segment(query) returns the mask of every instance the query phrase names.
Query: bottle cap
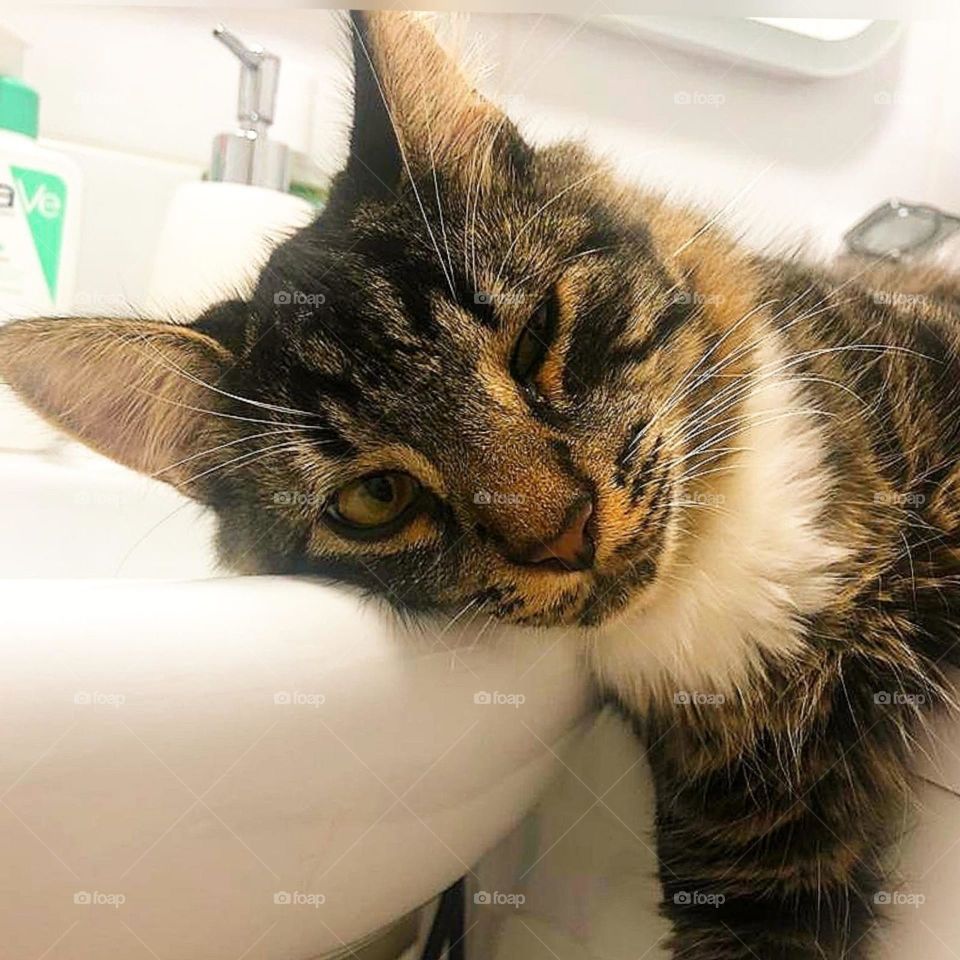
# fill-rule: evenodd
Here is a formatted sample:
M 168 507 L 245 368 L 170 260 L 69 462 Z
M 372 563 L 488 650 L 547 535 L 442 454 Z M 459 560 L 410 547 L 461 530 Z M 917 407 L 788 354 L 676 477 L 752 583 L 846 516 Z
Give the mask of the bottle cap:
M 39 98 L 37 92 L 15 77 L 9 76 L 0 76 L 0 128 L 36 138 L 38 130 Z

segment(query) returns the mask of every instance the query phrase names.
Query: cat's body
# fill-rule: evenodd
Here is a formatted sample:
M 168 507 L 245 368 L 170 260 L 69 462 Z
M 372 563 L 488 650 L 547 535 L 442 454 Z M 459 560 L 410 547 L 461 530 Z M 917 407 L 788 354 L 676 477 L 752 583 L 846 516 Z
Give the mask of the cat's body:
M 931 273 L 885 270 L 840 275 L 771 262 L 763 265 L 766 292 L 778 303 L 769 331 L 775 346 L 770 370 L 791 367 L 789 388 L 776 376 L 763 392 L 786 397 L 780 412 L 761 416 L 738 436 L 740 470 L 730 472 L 700 504 L 708 514 L 687 563 L 649 608 L 596 640 L 591 653 L 595 670 L 626 710 L 646 741 L 657 787 L 659 851 L 667 912 L 675 922 L 677 956 L 707 958 L 872 957 L 871 923 L 896 882 L 889 856 L 911 798 L 908 777 L 911 747 L 926 714 L 950 701 L 942 686 L 942 670 L 960 662 L 956 596 L 960 587 L 960 427 L 958 408 L 960 310 L 948 283 Z M 641 636 L 657 636 L 655 646 L 637 642 Z
M 0 331 L 0 371 L 41 412 L 103 452 L 176 484 L 218 512 L 222 557 L 240 572 L 303 573 L 358 584 L 407 613 L 488 614 L 517 624 L 575 626 L 599 689 L 630 715 L 646 744 L 656 782 L 661 873 L 677 958 L 791 960 L 868 956 L 875 896 L 887 880 L 882 860 L 906 796 L 910 743 L 925 714 L 943 703 L 941 668 L 958 659 L 960 544 L 960 301 L 950 279 L 903 269 L 819 269 L 745 253 L 706 217 L 620 184 L 578 147 L 529 148 L 503 115 L 471 90 L 417 21 L 384 13 L 354 18 L 355 114 L 349 159 L 319 220 L 276 249 L 250 300 L 224 303 L 187 328 L 135 321 L 26 321 Z

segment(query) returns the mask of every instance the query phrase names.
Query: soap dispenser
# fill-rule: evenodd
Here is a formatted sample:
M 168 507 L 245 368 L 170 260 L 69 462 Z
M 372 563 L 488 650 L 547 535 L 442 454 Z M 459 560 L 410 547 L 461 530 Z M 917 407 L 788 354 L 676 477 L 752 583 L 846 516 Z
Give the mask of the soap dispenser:
M 217 135 L 213 140 L 208 179 L 184 184 L 176 191 L 163 228 L 147 294 L 147 311 L 163 319 L 187 322 L 221 299 L 249 294 L 273 247 L 314 218 L 316 207 L 289 192 L 289 151 L 286 145 L 269 137 L 269 129 L 274 119 L 280 64 L 280 58 L 258 46 L 248 46 L 219 24 L 212 33 L 240 62 L 237 129 Z

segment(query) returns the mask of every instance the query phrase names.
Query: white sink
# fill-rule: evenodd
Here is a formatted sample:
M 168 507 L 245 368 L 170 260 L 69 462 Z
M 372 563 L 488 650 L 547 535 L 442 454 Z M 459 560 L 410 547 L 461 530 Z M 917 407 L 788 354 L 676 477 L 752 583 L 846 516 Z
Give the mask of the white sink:
M 366 934 L 422 903 L 465 872 L 529 810 L 556 771 L 555 750 L 580 730 L 591 700 L 570 638 L 495 628 L 476 645 L 478 627 L 402 631 L 385 611 L 342 590 L 284 578 L 210 578 L 207 525 L 186 507 L 171 519 L 177 537 L 156 535 L 163 549 L 154 555 L 143 532 L 183 502 L 164 488 L 91 458 L 58 464 L 27 456 L 0 455 L 0 491 L 5 505 L 0 532 L 0 724 L 5 733 L 0 759 L 0 916 L 5 958 L 96 960 L 156 955 L 167 960 L 316 957 Z M 96 579 L 126 556 L 126 569 L 171 577 L 179 565 L 191 579 Z

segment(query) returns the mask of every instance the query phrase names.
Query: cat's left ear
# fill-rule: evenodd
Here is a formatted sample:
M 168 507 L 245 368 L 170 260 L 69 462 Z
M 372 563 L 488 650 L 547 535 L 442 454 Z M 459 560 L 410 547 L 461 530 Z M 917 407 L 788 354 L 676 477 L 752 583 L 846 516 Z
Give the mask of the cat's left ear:
M 395 189 L 405 174 L 440 172 L 477 177 L 479 163 L 523 163 L 530 151 L 504 112 L 480 95 L 451 56 L 444 51 L 423 15 L 388 11 L 351 11 L 350 20 L 354 66 L 354 113 L 346 175 L 363 191 L 382 194 Z

